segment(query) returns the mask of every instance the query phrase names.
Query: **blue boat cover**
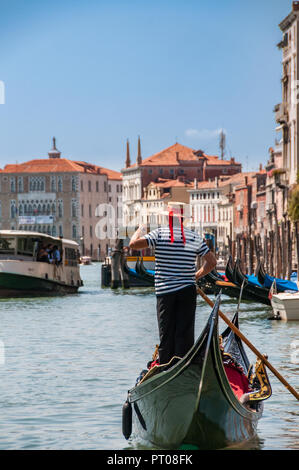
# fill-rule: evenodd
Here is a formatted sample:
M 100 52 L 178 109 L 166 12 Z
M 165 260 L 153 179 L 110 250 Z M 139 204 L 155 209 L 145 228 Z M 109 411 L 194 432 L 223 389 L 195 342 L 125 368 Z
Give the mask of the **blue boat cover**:
M 256 276 L 252 275 L 247 275 L 248 282 L 252 285 L 260 287 L 262 287 L 262 285 L 258 282 L 258 278 Z
M 276 285 L 278 290 L 283 292 L 287 290 L 298 291 L 298 288 L 296 283 L 291 281 L 275 278 L 266 274 L 264 283 L 264 287 L 271 288 L 273 282 L 276 281 Z

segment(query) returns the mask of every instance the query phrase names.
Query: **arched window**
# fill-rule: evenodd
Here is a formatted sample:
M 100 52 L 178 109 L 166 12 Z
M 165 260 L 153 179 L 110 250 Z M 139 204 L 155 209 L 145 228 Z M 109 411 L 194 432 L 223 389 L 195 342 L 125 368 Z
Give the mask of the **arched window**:
M 77 238 L 77 229 L 76 225 L 73 225 L 72 228 L 72 238 L 75 239 Z
M 16 203 L 13 199 L 11 202 L 10 210 L 11 208 L 10 212 L 11 214 L 11 218 L 15 218 L 16 216 Z

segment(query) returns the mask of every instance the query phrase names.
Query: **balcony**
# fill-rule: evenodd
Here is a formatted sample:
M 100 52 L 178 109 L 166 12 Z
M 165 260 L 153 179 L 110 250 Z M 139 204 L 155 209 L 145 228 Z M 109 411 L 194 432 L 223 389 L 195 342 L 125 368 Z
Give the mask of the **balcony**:
M 278 104 L 274 107 L 275 119 L 277 123 L 283 125 L 283 124 L 287 124 L 288 120 L 288 114 L 286 109 L 286 105 L 285 103 L 281 103 L 279 104 Z

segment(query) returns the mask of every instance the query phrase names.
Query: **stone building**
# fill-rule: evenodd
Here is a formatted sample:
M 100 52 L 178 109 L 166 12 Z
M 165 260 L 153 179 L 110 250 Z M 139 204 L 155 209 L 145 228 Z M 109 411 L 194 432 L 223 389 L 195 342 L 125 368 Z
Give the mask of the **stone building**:
M 189 195 L 188 191 L 192 186 L 192 184 L 187 182 L 181 177 L 175 180 L 159 178 L 157 182 L 151 182 L 144 190 L 144 196 L 142 199 L 141 211 L 142 223 L 154 226 L 163 225 L 168 223 L 168 218 L 160 213 L 166 210 L 168 203 L 173 202 L 181 202 L 185 204 L 189 204 Z
M 236 239 L 236 235 L 253 235 L 263 229 L 264 218 L 259 215 L 265 213 L 265 208 L 266 190 L 265 186 L 266 180 L 266 171 L 261 168 L 259 172 L 239 173 L 229 177 L 222 176 L 218 177 L 212 182 L 200 182 L 194 181 L 194 187 L 188 191 L 190 195 L 190 202 L 192 217 L 196 228 L 206 238 L 210 238 L 217 247 L 220 256 L 227 257 L 229 245 L 229 241 L 233 243 Z
M 195 178 L 199 181 L 214 179 L 218 176 L 223 175 L 232 175 L 241 172 L 241 164 L 236 162 L 233 158 L 230 160 L 219 160 L 217 156 L 211 156 L 207 155 L 201 150 L 197 151 L 193 149 L 177 143 L 147 158 L 142 159 L 141 150 L 140 139 L 139 137 L 136 163 L 132 164 L 131 161 L 129 142 L 127 142 L 126 167 L 122 170 L 123 180 L 124 225 L 128 226 L 132 224 L 138 225 L 138 220 L 143 194 L 143 190 L 152 182 L 157 182 L 159 178 L 170 179 L 175 180 L 180 177 L 186 181 L 193 182 Z
M 299 1 L 294 1 L 292 5 L 292 11 L 279 25 L 283 35 L 282 41 L 278 44 L 278 48 L 282 50 L 282 103 L 275 106 L 276 120 L 278 126 L 276 130 L 282 134 L 282 167 L 286 172 L 286 179 L 289 185 L 296 183 L 299 166 L 299 141 L 298 137 L 299 129 L 298 115 L 299 109 L 299 75 L 298 52 L 299 30 Z
M 82 254 L 89 255 L 94 259 L 100 259 L 104 257 L 113 241 L 106 236 L 100 240 L 96 233 L 96 228 L 101 219 L 106 217 L 106 207 L 101 213 L 97 208 L 110 203 L 113 207 L 122 192 L 122 178 L 120 173 L 110 170 L 82 161 L 74 161 L 61 157 L 61 153 L 57 149 L 54 137 L 53 147 L 48 154 L 48 158 L 36 159 L 18 164 L 7 164 L 0 173 L 0 229 L 12 229 L 33 230 L 75 240 L 80 244 Z

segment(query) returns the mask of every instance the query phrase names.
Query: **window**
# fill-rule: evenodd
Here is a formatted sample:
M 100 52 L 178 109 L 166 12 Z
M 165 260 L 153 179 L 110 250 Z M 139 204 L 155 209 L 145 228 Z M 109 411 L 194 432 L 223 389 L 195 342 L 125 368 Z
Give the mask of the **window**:
M 17 210 L 16 209 L 16 202 L 15 200 L 11 200 L 10 209 L 10 214 L 12 219 L 16 217 Z
M 63 229 L 62 225 L 59 225 L 59 237 L 63 237 Z
M 104 192 L 107 192 L 107 183 L 108 182 L 104 181 Z
M 91 181 L 88 181 L 88 191 L 91 192 Z
M 62 200 L 58 200 L 58 217 L 61 218 L 63 217 L 63 202 Z
M 93 235 L 93 228 L 91 224 L 90 226 L 90 237 L 94 236 Z
M 24 184 L 23 177 L 18 177 L 18 192 L 23 192 L 24 190 Z
M 58 176 L 58 192 L 62 192 L 63 190 L 63 181 L 62 176 Z
M 84 189 L 84 185 L 82 179 L 81 181 L 81 190 L 83 193 Z
M 16 181 L 15 177 L 11 177 L 10 180 L 10 192 L 16 192 Z
M 90 203 L 89 205 L 89 217 L 93 216 L 92 215 L 92 208 Z
M 0 238 L 0 253 L 3 254 L 14 254 L 16 246 L 16 239 L 14 238 Z
M 37 191 L 35 192 L 45 191 L 45 177 L 41 176 L 33 176 L 29 178 L 29 190 L 33 192 Z
M 111 184 L 109 184 L 108 187 L 108 192 L 111 192 Z
M 81 204 L 81 215 L 83 218 L 84 214 L 84 206 L 85 205 Z
M 75 239 L 77 238 L 77 229 L 76 225 L 73 225 L 72 228 L 72 238 Z
M 51 192 L 56 192 L 56 176 L 54 176 L 52 175 L 50 179 L 50 184 Z
M 76 192 L 77 183 L 77 179 L 76 176 L 72 176 L 71 185 L 72 183 L 72 192 Z
M 100 182 L 96 181 L 96 192 L 99 192 L 99 183 Z
M 77 207 L 76 200 L 74 199 L 72 199 L 71 210 L 71 215 L 72 217 L 76 217 L 77 215 Z
M 78 252 L 74 248 L 70 248 L 66 247 L 65 250 L 65 258 L 67 261 L 69 266 L 76 266 L 78 261 Z

